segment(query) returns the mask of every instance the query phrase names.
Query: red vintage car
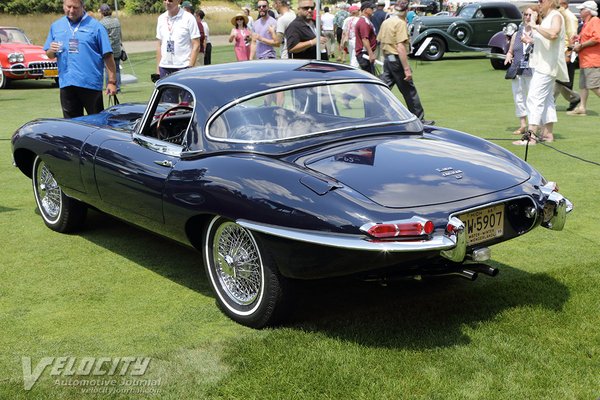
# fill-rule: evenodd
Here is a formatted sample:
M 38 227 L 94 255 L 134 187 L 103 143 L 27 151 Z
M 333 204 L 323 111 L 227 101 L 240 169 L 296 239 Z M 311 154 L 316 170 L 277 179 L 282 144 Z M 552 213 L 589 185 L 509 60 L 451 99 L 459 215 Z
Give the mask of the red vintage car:
M 57 81 L 58 75 L 57 63 L 55 59 L 50 59 L 41 46 L 33 45 L 29 39 L 21 29 L 14 27 L 6 27 L 0 26 L 0 89 L 5 89 L 11 80 L 52 78 Z

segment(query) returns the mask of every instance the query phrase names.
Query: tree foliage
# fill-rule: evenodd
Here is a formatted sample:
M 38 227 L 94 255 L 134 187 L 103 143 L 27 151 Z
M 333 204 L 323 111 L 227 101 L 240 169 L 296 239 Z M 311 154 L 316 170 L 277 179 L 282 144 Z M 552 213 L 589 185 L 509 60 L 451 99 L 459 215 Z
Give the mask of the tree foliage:
M 63 0 L 2 0 L 0 3 L 0 13 L 23 15 L 41 13 L 64 13 L 62 8 Z M 156 13 L 164 11 L 163 0 L 118 0 L 118 6 L 120 10 L 125 10 L 130 13 L 134 14 L 147 13 Z M 114 0 L 83 0 L 85 5 L 86 10 L 97 10 L 103 2 L 114 8 Z

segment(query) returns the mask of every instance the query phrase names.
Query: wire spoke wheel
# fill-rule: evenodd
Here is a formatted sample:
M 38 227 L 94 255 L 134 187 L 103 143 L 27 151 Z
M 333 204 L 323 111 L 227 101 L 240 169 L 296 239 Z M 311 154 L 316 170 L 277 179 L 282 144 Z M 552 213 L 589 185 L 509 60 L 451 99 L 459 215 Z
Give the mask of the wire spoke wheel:
M 213 248 L 213 256 L 216 261 L 216 270 L 220 282 L 229 297 L 235 302 L 242 305 L 247 305 L 255 301 L 261 290 L 262 282 L 261 261 L 256 243 L 246 230 L 232 221 L 221 225 L 217 230 L 214 241 L 218 245 Z
M 268 249 L 258 235 L 233 221 L 217 216 L 208 223 L 203 236 L 203 250 L 207 275 L 219 306 L 225 314 L 238 323 L 255 328 L 259 328 L 276 323 L 284 308 L 284 288 L 287 284 L 287 280 L 282 277 L 273 260 Z
M 51 229 L 60 232 L 70 232 L 80 228 L 84 221 L 87 213 L 87 207 L 82 203 L 65 195 L 50 169 L 47 165 L 40 157 L 36 157 L 33 164 L 32 179 L 33 190 L 36 203 L 45 224 Z

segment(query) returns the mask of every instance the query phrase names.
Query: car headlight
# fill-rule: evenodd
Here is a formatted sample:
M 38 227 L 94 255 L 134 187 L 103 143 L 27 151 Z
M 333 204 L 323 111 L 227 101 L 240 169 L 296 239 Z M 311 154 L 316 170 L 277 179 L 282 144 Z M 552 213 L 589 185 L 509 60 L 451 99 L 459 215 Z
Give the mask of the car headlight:
M 518 26 L 514 23 L 510 23 L 502 29 L 507 36 L 511 37 L 518 29 Z
M 10 53 L 8 57 L 8 61 L 11 63 L 23 62 L 24 60 L 24 54 L 22 53 Z

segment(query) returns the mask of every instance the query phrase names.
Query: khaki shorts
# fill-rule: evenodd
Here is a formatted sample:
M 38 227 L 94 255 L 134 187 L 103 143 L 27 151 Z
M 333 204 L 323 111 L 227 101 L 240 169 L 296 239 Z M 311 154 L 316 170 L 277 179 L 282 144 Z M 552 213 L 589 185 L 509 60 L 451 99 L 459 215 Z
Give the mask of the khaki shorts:
M 586 68 L 580 69 L 580 78 L 579 85 L 580 89 L 594 89 L 600 87 L 600 67 L 593 67 L 591 68 Z

